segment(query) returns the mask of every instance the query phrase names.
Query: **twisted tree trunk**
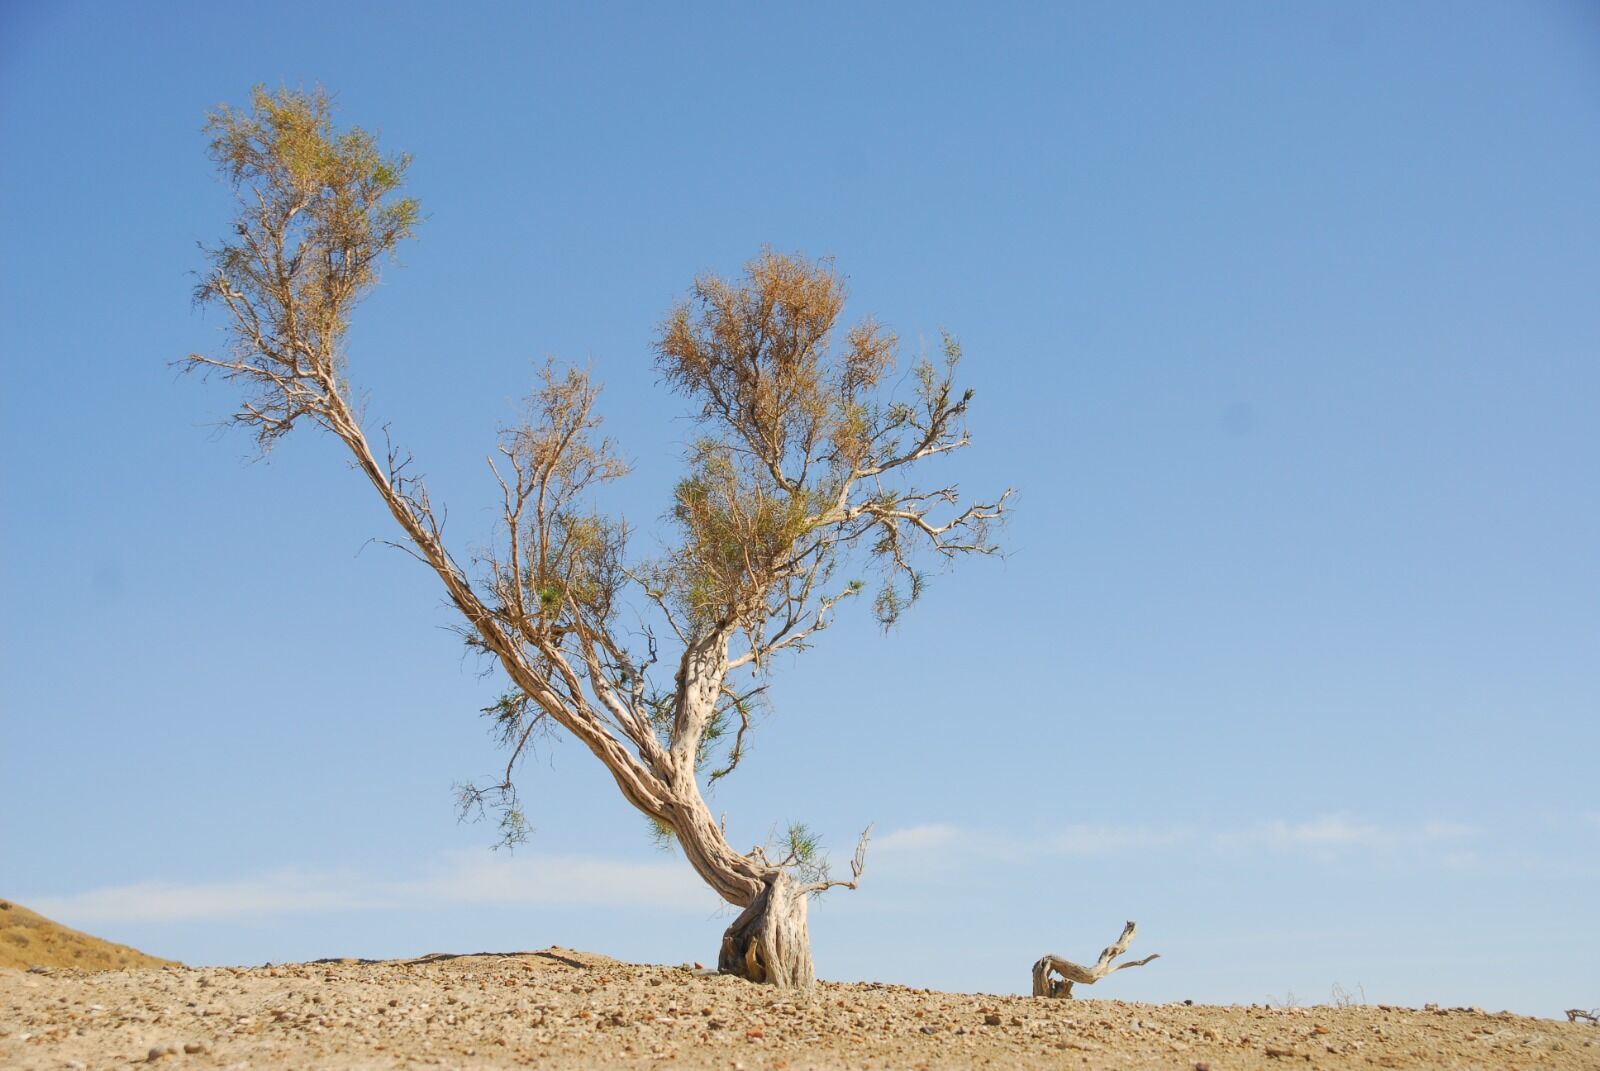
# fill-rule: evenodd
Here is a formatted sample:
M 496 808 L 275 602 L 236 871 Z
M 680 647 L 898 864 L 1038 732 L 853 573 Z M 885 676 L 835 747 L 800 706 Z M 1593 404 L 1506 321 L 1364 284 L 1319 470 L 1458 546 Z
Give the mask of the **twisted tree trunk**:
M 720 972 L 737 975 L 753 982 L 772 984 L 781 988 L 809 988 L 815 983 L 815 975 L 809 940 L 806 890 L 785 871 L 776 869 L 767 877 L 763 889 L 725 931 L 718 963 Z
M 807 921 L 808 886 L 796 881 L 788 871 L 735 852 L 728 844 L 720 826 L 713 820 L 694 781 L 686 780 L 673 800 L 672 822 L 679 843 L 692 867 L 725 901 L 743 910 L 724 934 L 718 958 L 718 971 L 783 988 L 809 988 L 815 981 Z

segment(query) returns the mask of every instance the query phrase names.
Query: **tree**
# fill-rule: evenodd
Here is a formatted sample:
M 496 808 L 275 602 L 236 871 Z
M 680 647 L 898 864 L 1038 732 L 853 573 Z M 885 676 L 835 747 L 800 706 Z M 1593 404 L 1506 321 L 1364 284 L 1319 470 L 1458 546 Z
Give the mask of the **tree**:
M 498 807 L 507 841 L 525 834 L 512 774 L 536 734 L 563 730 L 597 757 L 623 795 L 725 901 L 742 910 L 724 936 L 718 966 L 754 981 L 804 988 L 814 980 L 806 921 L 807 898 L 834 886 L 858 886 L 867 836 L 857 848 L 848 880 L 831 877 L 814 835 L 796 825 L 782 844 L 736 852 L 708 808 L 701 789 L 736 769 L 775 655 L 804 649 L 864 583 L 843 577 L 850 566 L 879 566 L 875 614 L 887 627 L 923 592 L 919 556 L 947 559 L 993 552 L 989 525 L 1003 515 L 1009 491 L 989 503 L 964 503 L 953 485 L 921 490 L 909 480 L 929 460 L 968 445 L 964 421 L 972 395 L 952 385 L 960 348 L 947 336 L 941 360 L 915 363 L 908 398 L 886 398 L 885 381 L 899 350 L 895 336 L 870 318 L 835 335 L 846 294 L 830 263 L 763 251 L 735 282 L 703 276 L 660 325 L 654 360 L 665 384 L 691 401 L 700 430 L 667 515 L 671 548 L 654 559 L 630 560 L 626 524 L 591 509 L 587 492 L 626 473 L 611 441 L 600 437 L 596 388 L 581 371 L 545 367 L 520 421 L 502 431 L 492 465 L 502 492 L 500 542 L 466 566 L 446 547 L 441 516 L 402 452 L 373 450 L 344 377 L 352 311 L 377 283 L 380 265 L 419 224 L 417 202 L 399 195 L 409 158 L 381 154 L 374 136 L 358 128 L 338 132 L 324 93 L 256 89 L 248 110 L 223 107 L 208 116 L 211 158 L 235 190 L 239 206 L 230 237 L 209 249 L 195 300 L 224 309 L 230 346 L 222 356 L 190 355 L 182 364 L 246 388 L 231 422 L 253 430 L 263 451 L 299 424 L 318 425 L 340 440 L 405 535 L 399 544 L 434 571 L 463 620 L 462 635 L 506 674 L 507 693 L 486 711 L 510 757 L 498 783 L 460 789 L 464 808 Z M 625 604 L 650 611 L 632 631 L 622 623 Z M 671 683 L 654 670 L 664 657 Z

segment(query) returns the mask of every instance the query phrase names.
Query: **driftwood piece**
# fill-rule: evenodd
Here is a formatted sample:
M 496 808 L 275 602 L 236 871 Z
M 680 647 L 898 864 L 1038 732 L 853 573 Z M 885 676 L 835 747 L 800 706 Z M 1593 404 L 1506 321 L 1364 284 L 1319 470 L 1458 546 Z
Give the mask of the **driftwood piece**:
M 1600 1025 L 1600 1009 L 1595 1009 L 1591 1011 L 1585 1011 L 1581 1009 L 1566 1009 L 1565 1014 L 1569 1022 L 1575 1023 L 1580 1019 L 1586 1020 L 1593 1024 Z
M 1116 942 L 1102 951 L 1095 965 L 1087 968 L 1052 954 L 1046 954 L 1035 963 L 1032 970 L 1034 997 L 1072 999 L 1073 983 L 1092 984 L 1109 974 L 1124 968 L 1142 966 L 1160 957 L 1157 953 L 1140 960 L 1131 961 L 1112 966 L 1112 961 L 1126 952 L 1138 928 L 1134 921 L 1128 921 Z M 1062 976 L 1058 979 L 1050 977 L 1052 972 Z

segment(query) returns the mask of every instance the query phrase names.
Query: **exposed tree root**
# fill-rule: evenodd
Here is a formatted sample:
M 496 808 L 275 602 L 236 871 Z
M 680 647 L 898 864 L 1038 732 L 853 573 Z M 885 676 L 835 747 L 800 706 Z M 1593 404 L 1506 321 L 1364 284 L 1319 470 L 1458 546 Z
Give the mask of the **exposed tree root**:
M 1126 952 L 1136 932 L 1136 922 L 1129 921 L 1116 942 L 1102 951 L 1096 964 L 1090 969 L 1051 954 L 1046 954 L 1033 965 L 1033 996 L 1072 999 L 1073 983 L 1092 984 L 1109 974 L 1125 968 L 1141 966 L 1159 958 L 1159 954 L 1153 954 L 1145 958 L 1112 966 L 1112 961 Z M 1058 979 L 1050 978 L 1052 972 L 1063 976 Z

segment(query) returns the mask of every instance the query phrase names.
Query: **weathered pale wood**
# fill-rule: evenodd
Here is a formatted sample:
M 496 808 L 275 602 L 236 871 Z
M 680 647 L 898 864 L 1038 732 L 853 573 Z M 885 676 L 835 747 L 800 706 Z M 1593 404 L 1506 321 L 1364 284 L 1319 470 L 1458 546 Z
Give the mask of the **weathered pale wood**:
M 1033 996 L 1072 999 L 1072 987 L 1074 983 L 1093 984 L 1111 973 L 1125 968 L 1142 966 L 1160 957 L 1157 953 L 1145 958 L 1112 966 L 1112 961 L 1125 953 L 1135 934 L 1137 927 L 1135 921 L 1128 921 L 1116 942 L 1104 949 L 1093 967 L 1084 967 L 1053 954 L 1046 954 L 1035 963 L 1032 970 Z M 1058 979 L 1051 977 L 1052 972 L 1062 976 Z
M 807 912 L 809 894 L 787 871 L 777 870 L 766 883 L 764 890 L 738 917 L 724 934 L 718 965 L 721 972 L 737 975 L 753 982 L 770 984 L 783 988 L 809 988 L 816 980 L 810 948 Z

